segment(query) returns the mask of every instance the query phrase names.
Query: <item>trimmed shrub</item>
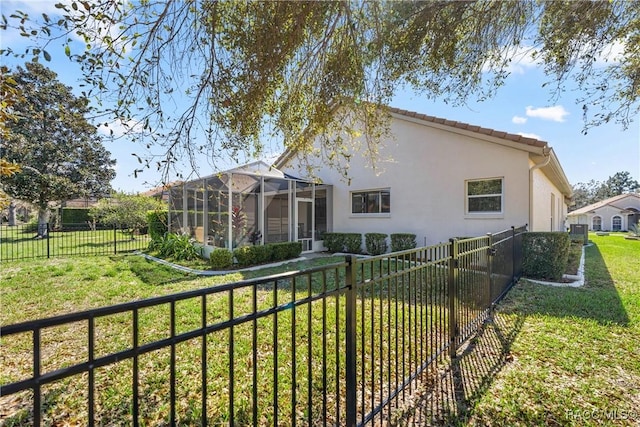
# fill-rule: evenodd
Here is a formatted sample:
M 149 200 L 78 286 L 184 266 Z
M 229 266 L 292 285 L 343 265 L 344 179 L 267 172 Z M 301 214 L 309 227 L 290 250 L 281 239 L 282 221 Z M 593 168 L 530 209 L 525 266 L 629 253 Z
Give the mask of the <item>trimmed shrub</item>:
M 265 246 L 270 248 L 270 261 L 281 261 L 295 258 L 299 257 L 302 251 L 302 244 L 299 242 L 282 242 L 280 243 L 274 243 L 266 245 Z
M 147 216 L 148 232 L 152 240 L 161 240 L 168 231 L 167 222 L 168 214 L 168 210 L 154 210 L 147 212 Z
M 366 233 L 365 236 L 366 251 L 371 255 L 379 255 L 384 254 L 387 250 L 387 243 L 386 239 L 388 234 L 378 233 Z
M 391 241 L 391 251 L 395 252 L 412 249 L 417 246 L 416 239 L 416 235 L 411 233 L 394 233 L 390 235 Z
M 302 246 L 300 242 L 282 242 L 263 245 L 249 246 L 245 246 L 238 248 L 233 251 L 233 255 L 240 267 L 262 264 L 261 263 L 282 261 L 298 257 L 301 254 Z
M 233 256 L 235 257 L 236 261 L 239 266 L 244 267 L 249 266 L 255 264 L 254 259 L 253 261 L 254 255 L 253 246 L 245 246 L 237 248 L 233 251 Z
M 215 248 L 210 254 L 209 260 L 212 267 L 216 269 L 227 269 L 233 265 L 233 253 L 227 249 L 221 248 Z
M 262 264 L 271 261 L 271 248 L 267 245 L 252 245 L 253 261 L 254 264 Z
M 325 232 L 323 234 L 324 246 L 331 252 L 360 253 L 362 246 L 362 235 L 358 233 L 333 233 Z
M 90 208 L 70 208 L 64 207 L 62 210 L 61 220 L 62 224 L 76 224 L 85 223 L 88 221 L 93 221 L 89 214 Z
M 548 280 L 560 280 L 567 267 L 569 243 L 569 234 L 564 232 L 528 232 L 523 235 L 523 275 L 530 278 Z

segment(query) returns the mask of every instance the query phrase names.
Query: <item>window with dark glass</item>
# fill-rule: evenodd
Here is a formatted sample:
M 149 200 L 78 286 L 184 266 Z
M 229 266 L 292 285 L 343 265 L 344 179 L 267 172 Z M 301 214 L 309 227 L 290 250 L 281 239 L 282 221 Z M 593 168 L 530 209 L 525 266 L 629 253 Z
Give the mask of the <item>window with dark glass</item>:
M 593 220 L 592 230 L 595 231 L 601 231 L 602 229 L 602 218 L 599 216 L 594 216 L 592 222 Z
M 386 189 L 387 190 L 374 190 L 358 192 L 353 192 L 351 197 L 352 211 L 353 214 L 371 214 L 390 213 L 390 190 Z
M 622 227 L 622 218 L 619 216 L 614 216 L 612 219 L 612 231 L 621 231 Z
M 475 180 L 466 182 L 467 210 L 468 213 L 502 213 L 503 201 L 503 182 L 502 178 L 495 179 Z

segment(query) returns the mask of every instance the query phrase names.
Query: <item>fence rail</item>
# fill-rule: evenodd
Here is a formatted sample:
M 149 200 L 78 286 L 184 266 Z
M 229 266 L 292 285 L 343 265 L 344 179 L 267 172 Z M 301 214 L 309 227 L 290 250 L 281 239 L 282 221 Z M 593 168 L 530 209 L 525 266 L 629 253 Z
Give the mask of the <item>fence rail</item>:
M 48 258 L 64 256 L 84 256 L 112 254 L 147 249 L 150 239 L 148 235 L 112 226 L 105 226 L 88 223 L 76 223 L 72 224 L 63 224 L 59 227 L 54 228 L 47 224 L 39 233 L 37 224 L 25 224 L 13 226 L 0 225 L 0 262 L 36 258 Z
M 525 226 L 490 235 L 364 259 L 351 256 L 337 264 L 245 281 L 1 327 L 6 354 L 32 349 L 21 357 L 24 366 L 5 371 L 0 396 L 22 393 L 30 422 L 35 425 L 57 416 L 55 403 L 62 392 L 80 394 L 77 412 L 86 416 L 85 424 L 147 424 L 152 414 L 166 407 L 163 423 L 213 425 L 363 425 L 389 422 L 394 412 L 412 394 L 415 380 L 454 355 L 459 345 L 472 334 L 519 276 L 521 269 L 521 244 Z M 53 350 L 46 346 L 50 334 L 67 334 L 70 338 Z M 73 355 L 57 367 L 48 358 L 52 351 Z

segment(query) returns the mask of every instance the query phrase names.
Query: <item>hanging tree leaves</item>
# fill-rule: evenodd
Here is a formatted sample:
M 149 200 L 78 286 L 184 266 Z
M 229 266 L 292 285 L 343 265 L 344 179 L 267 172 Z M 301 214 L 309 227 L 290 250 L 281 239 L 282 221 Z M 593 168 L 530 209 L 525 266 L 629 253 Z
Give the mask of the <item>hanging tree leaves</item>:
M 481 99 L 491 96 L 503 82 L 515 53 L 528 49 L 548 73 L 552 96 L 566 90 L 566 84 L 576 85 L 587 95 L 581 99 L 587 127 L 614 120 L 626 127 L 638 111 L 640 56 L 640 3 L 617 0 L 607 2 L 461 1 L 404 2 L 320 1 L 303 2 L 180 0 L 125 2 L 118 0 L 59 3 L 60 19 L 44 16 L 40 20 L 18 11 L 3 20 L 2 29 L 15 29 L 36 42 L 26 53 L 3 49 L 2 54 L 50 57 L 56 39 L 64 41 L 64 54 L 81 64 L 90 94 L 101 99 L 106 115 L 137 127 L 137 134 L 165 150 L 159 159 L 145 159 L 146 165 L 167 168 L 177 157 L 206 154 L 210 158 L 261 154 L 264 142 L 274 139 L 306 156 L 313 152 L 310 140 L 321 138 L 320 154 L 326 162 L 347 173 L 348 161 L 344 148 L 364 139 L 366 151 L 375 159 L 377 142 L 389 124 L 379 105 L 387 104 L 403 84 L 426 96 L 462 104 L 474 96 Z M 619 59 L 602 64 L 613 47 L 621 51 Z M 74 39 L 83 39 L 86 48 L 78 52 Z

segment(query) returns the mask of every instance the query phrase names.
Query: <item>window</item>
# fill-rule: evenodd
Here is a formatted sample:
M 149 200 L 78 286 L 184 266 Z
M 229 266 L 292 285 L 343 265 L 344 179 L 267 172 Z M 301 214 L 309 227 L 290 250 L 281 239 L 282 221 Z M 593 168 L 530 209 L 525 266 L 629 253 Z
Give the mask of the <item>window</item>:
M 503 178 L 497 178 L 495 179 L 490 179 L 466 181 L 467 213 L 502 213 L 503 209 Z
M 384 189 L 382 190 L 373 190 L 351 193 L 352 214 L 386 214 L 390 213 L 390 189 Z
M 592 230 L 595 231 L 601 231 L 602 229 L 602 218 L 599 216 L 594 216 L 592 220 Z
M 619 216 L 614 216 L 612 219 L 612 231 L 621 231 L 622 227 L 622 218 Z

